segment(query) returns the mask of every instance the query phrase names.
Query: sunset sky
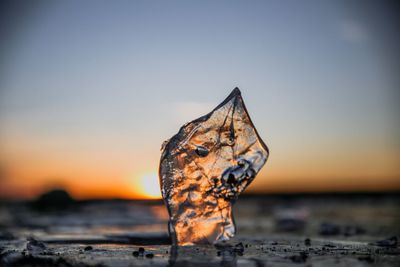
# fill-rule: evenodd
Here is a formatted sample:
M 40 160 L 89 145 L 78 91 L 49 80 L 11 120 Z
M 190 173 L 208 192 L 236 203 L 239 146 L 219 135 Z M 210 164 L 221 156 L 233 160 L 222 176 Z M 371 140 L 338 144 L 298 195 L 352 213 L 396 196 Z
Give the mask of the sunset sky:
M 64 187 L 75 197 L 81 199 L 99 197 L 145 198 L 159 196 L 157 172 L 162 142 L 176 133 L 181 125 L 207 113 L 224 99 L 235 86 L 240 87 L 246 105 L 258 132 L 270 149 L 270 158 L 247 192 L 295 192 L 400 190 L 400 173 L 399 66 L 400 28 L 396 11 L 384 1 L 54 1 L 35 1 L 35 6 L 28 1 L 13 1 L 0 8 L 0 198 L 32 198 L 53 187 Z

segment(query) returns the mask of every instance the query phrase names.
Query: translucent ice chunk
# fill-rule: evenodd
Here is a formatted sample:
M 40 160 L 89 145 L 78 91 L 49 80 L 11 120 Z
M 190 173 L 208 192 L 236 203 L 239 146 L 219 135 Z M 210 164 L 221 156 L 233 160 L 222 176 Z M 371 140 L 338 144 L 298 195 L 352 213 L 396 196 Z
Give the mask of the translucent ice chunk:
M 252 181 L 265 163 L 269 154 L 268 149 L 259 136 L 250 118 L 245 106 L 239 89 L 235 88 L 229 96 L 210 113 L 182 126 L 178 133 L 163 144 L 159 172 L 162 195 L 167 206 L 170 217 L 169 224 L 169 231 L 174 245 L 208 244 L 230 239 L 235 233 L 235 226 L 232 213 L 232 205 L 239 195 Z

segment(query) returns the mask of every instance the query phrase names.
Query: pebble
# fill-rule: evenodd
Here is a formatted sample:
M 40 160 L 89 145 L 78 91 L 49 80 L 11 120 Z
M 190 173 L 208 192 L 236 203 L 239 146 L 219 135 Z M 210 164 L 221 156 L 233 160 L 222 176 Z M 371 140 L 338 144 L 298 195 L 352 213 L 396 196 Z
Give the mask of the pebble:
M 29 239 L 28 237 L 28 242 L 26 246 L 26 249 L 31 253 L 42 253 L 44 252 L 46 248 L 45 244 L 31 237 Z
M 305 252 L 300 252 L 299 255 L 293 255 L 289 257 L 288 258 L 293 262 L 298 263 L 302 263 L 306 262 L 307 258 L 308 258 L 308 254 Z
M 154 254 L 152 253 L 148 253 L 144 256 L 147 258 L 151 258 L 150 259 L 154 257 Z

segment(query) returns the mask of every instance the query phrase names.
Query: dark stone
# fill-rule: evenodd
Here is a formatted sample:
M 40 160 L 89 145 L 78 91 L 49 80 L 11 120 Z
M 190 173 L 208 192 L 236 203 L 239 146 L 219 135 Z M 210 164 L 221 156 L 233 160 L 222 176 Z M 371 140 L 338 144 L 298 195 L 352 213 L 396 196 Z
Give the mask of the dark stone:
M 387 239 L 378 241 L 374 243 L 371 244 L 374 245 L 384 247 L 397 247 L 398 241 L 398 240 L 396 236 L 392 236 L 394 237 L 391 237 Z
M 308 254 L 305 252 L 300 252 L 299 255 L 294 255 L 287 257 L 293 262 L 298 263 L 302 263 L 306 262 L 307 258 L 308 258 Z
M 310 246 L 311 244 L 311 240 L 308 238 L 307 237 L 304 241 L 304 242 L 306 246 Z
M 43 253 L 46 248 L 45 244 L 42 242 L 38 241 L 35 239 L 31 237 L 29 238 L 28 239 L 28 243 L 26 244 L 26 248 L 29 252 L 34 253 Z
M 132 254 L 134 257 L 138 257 L 139 256 L 139 252 L 137 251 L 133 251 Z
M 237 251 L 244 251 L 244 246 L 242 242 L 241 242 L 237 244 L 236 243 L 234 250 Z
M 91 246 L 87 246 L 83 249 L 86 251 L 94 250 L 93 249 L 93 247 Z
M 148 253 L 144 256 L 147 258 L 151 258 L 150 259 L 154 257 L 154 254 L 152 253 Z

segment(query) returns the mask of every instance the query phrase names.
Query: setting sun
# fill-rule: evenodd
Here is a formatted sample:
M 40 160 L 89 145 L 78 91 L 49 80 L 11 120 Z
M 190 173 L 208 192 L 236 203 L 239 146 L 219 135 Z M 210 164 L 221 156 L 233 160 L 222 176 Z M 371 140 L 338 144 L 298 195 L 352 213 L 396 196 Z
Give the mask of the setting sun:
M 161 198 L 161 194 L 160 189 L 158 175 L 155 173 L 148 173 L 143 175 L 136 178 L 134 183 L 135 189 L 134 187 L 135 191 L 140 198 L 153 199 L 157 199 Z

